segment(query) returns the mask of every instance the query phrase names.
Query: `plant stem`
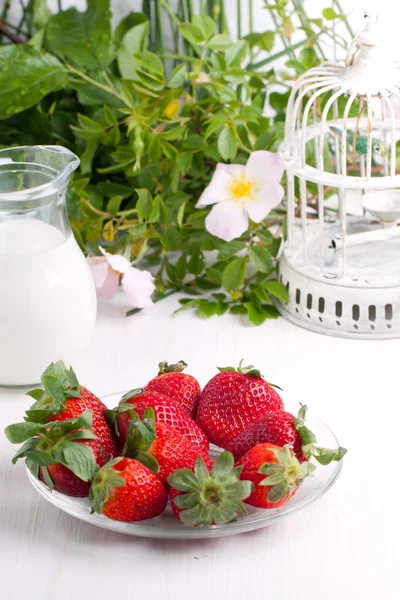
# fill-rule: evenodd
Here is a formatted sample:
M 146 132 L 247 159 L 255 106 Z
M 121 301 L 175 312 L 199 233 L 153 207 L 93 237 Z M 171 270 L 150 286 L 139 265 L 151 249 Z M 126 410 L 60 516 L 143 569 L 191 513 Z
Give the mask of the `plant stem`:
M 241 14 L 241 0 L 237 0 L 237 38 L 240 39 L 241 39 L 242 35 L 241 26 L 242 15 Z
M 62 5 L 62 0 L 58 0 L 57 5 L 58 3 L 58 11 L 61 12 L 63 10 Z
M 226 18 L 226 16 L 224 0 L 220 0 L 220 29 L 221 33 L 225 33 L 229 34 Z
M 12 32 L 5 24 L 0 21 L 0 32 L 7 38 L 11 41 L 16 44 L 23 44 L 24 40 L 18 35 L 17 34 Z
M 249 16 L 249 33 L 252 34 L 253 32 L 254 27 L 253 10 L 253 0 L 248 0 Z M 253 48 L 250 48 L 250 63 L 251 61 L 252 63 L 254 54 L 253 53 Z
M 173 12 L 168 3 L 166 0 L 159 0 L 159 1 L 161 5 L 167 13 L 172 20 L 179 26 L 181 23 L 181 22 L 177 15 Z
M 12 0 L 6 0 L 3 8 L 1 16 L 2 20 L 3 20 L 6 18 L 11 5 Z
M 352 38 L 354 38 L 355 34 L 348 20 L 347 15 L 345 19 L 344 18 L 344 23 L 348 31 Z M 342 8 L 339 0 L 333 0 L 333 4 L 337 7 L 339 14 L 344 15 L 344 12 Z
M 308 25 L 309 19 L 306 12 L 303 7 L 303 4 L 297 0 L 292 0 L 293 4 L 294 7 L 298 15 L 303 28 L 310 28 L 312 27 Z M 326 57 L 318 41 L 316 45 L 320 53 L 323 60 L 326 60 Z
M 162 300 L 178 292 L 180 290 L 176 289 L 172 289 L 165 293 L 160 295 L 156 295 L 154 298 L 154 303 L 160 302 Z M 138 313 L 139 312 L 144 309 L 137 308 L 133 309 L 132 309 L 127 312 L 126 313 L 126 317 L 128 317 Z
M 156 40 L 157 48 L 160 52 L 164 51 L 163 39 L 162 16 L 162 6 L 160 0 L 155 0 L 155 36 Z
M 293 51 L 293 46 L 290 46 L 282 33 L 279 33 L 279 36 L 286 49 L 286 51 L 283 55 L 287 53 L 288 54 L 294 59 L 295 55 Z M 277 31 L 280 29 L 278 21 L 275 14 L 274 9 L 270 9 L 270 13 L 276 27 Z
M 288 48 L 288 47 L 281 51 L 273 55 L 268 57 L 265 59 L 254 64 L 250 64 L 247 69 L 257 69 L 278 59 L 290 53 L 293 55 L 293 51 L 303 46 L 307 43 L 308 39 L 306 39 L 293 45 Z
M 91 78 L 71 65 L 67 65 L 66 70 L 76 75 L 95 86 L 115 96 L 123 102 L 123 100 L 119 93 L 112 87 L 104 85 Z

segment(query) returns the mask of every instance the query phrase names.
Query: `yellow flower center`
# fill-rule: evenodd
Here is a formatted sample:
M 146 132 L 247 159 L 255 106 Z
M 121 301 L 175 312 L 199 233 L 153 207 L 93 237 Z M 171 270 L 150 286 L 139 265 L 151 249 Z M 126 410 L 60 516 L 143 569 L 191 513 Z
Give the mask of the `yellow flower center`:
M 176 116 L 179 111 L 180 107 L 180 103 L 178 99 L 174 99 L 167 105 L 164 111 L 164 115 L 167 117 L 171 119 L 175 116 Z
M 241 200 L 246 197 L 248 198 L 251 194 L 254 187 L 254 182 L 248 178 L 244 175 L 239 175 L 241 176 L 234 177 L 230 183 L 230 191 L 236 200 Z

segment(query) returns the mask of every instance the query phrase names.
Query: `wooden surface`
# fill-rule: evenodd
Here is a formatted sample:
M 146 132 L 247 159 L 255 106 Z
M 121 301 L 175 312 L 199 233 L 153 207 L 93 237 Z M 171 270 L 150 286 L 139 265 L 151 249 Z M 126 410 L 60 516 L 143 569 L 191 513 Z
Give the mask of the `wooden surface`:
M 400 341 L 359 341 L 324 337 L 298 328 L 281 319 L 258 328 L 246 325 L 231 316 L 202 320 L 187 312 L 172 316 L 178 300 L 172 297 L 147 311 L 128 319 L 124 318 L 123 300 L 100 306 L 98 322 L 89 363 L 78 374 L 82 383 L 102 395 L 136 386 L 153 376 L 158 361 L 185 359 L 202 384 L 215 374 L 215 366 L 236 365 L 241 358 L 260 366 L 267 379 L 282 386 L 287 407 L 294 412 L 299 402 L 306 402 L 315 414 L 328 423 L 348 450 L 342 475 L 332 490 L 316 504 L 263 530 L 228 538 L 189 542 L 148 540 L 115 534 L 77 521 L 42 500 L 29 484 L 22 462 L 13 467 L 11 459 L 15 449 L 0 435 L 0 549 L 1 597 L 5 600 L 80 600 L 84 598 L 108 599 L 115 597 L 172 600 L 199 599 L 312 600 L 398 600 L 397 580 L 400 557 L 399 476 L 399 436 L 400 408 L 398 382 Z M 19 420 L 29 403 L 22 391 L 0 390 L 0 427 Z

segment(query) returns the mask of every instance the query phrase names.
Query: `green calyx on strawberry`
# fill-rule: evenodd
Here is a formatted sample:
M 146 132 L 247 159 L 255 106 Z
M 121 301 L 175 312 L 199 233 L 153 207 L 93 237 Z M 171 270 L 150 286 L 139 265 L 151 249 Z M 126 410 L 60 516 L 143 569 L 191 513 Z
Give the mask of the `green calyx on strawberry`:
M 51 363 L 42 375 L 41 380 L 44 389 L 35 389 L 26 393 L 36 401 L 26 413 L 25 419 L 37 423 L 43 423 L 49 416 L 57 414 L 65 409 L 65 401 L 69 398 L 80 398 L 79 383 L 75 374 L 72 368 L 68 369 L 62 360 L 55 363 Z
M 224 451 L 217 459 L 210 472 L 200 455 L 197 459 L 193 471 L 186 468 L 175 471 L 167 480 L 170 486 L 181 493 L 173 497 L 173 503 L 180 509 L 179 518 L 186 526 L 209 526 L 213 524 L 225 524 L 236 520 L 238 512 L 248 512 L 242 501 L 248 498 L 253 488 L 253 484 L 249 481 L 243 481 L 239 479 L 242 467 L 235 467 L 232 454 Z
M 87 410 L 77 418 L 60 421 L 53 421 L 46 424 L 41 423 L 25 422 L 10 425 L 5 430 L 5 434 L 9 441 L 16 444 L 21 443 L 23 444 L 11 462 L 15 464 L 19 458 L 26 458 L 26 465 L 35 477 L 39 479 L 39 468 L 41 468 L 44 480 L 51 490 L 54 486 L 48 471 L 50 465 L 62 464 L 81 480 L 87 482 L 91 480 L 98 468 L 93 451 L 90 447 L 84 444 L 75 442 L 79 440 L 96 440 L 96 435 L 91 431 L 92 425 L 92 410 Z
M 178 361 L 178 363 L 174 364 L 167 364 L 169 363 L 164 361 L 159 363 L 158 368 L 159 366 L 159 370 L 158 375 L 160 375 L 168 373 L 178 373 L 182 372 L 186 369 L 188 365 L 183 361 Z
M 135 388 L 125 393 L 121 398 L 118 405 L 115 408 L 106 410 L 105 412 L 105 416 L 108 423 L 115 433 L 118 434 L 116 422 L 117 417 L 118 413 L 122 413 L 128 411 L 131 415 L 134 411 L 131 403 L 130 405 L 127 401 L 143 393 L 144 389 L 142 388 Z
M 113 468 L 117 464 L 123 459 L 120 457 L 111 460 L 98 470 L 93 479 L 89 494 L 89 500 L 92 508 L 91 513 L 95 513 L 102 514 L 104 505 L 110 499 L 110 492 L 115 488 L 121 487 L 125 485 L 125 481 L 120 472 Z
M 230 367 L 231 366 L 225 367 L 217 367 L 217 368 L 220 372 L 227 371 L 235 372 L 256 377 L 263 378 L 263 376 L 260 371 L 259 369 L 252 365 L 249 365 L 245 367 L 242 366 L 243 362 L 243 358 L 239 364 L 238 368 Z
M 216 367 L 221 372 L 226 371 L 237 372 L 237 373 L 259 378 L 264 378 L 264 376 L 259 369 L 258 369 L 253 365 L 249 365 L 245 367 L 242 367 L 243 362 L 243 358 L 239 364 L 238 368 L 230 367 Z M 267 382 L 270 386 L 281 391 L 283 390 L 277 385 Z
M 347 449 L 340 447 L 333 449 L 322 448 L 316 445 L 317 439 L 314 433 L 306 426 L 305 421 L 307 409 L 307 405 L 301 405 L 298 415 L 293 421 L 293 425 L 298 432 L 301 439 L 302 449 L 304 455 L 307 459 L 313 457 L 322 465 L 327 465 L 334 461 L 340 461 L 347 452 Z
M 286 444 L 282 449 L 271 449 L 278 461 L 278 464 L 270 463 L 264 463 L 257 472 L 268 476 L 257 485 L 271 487 L 267 495 L 268 502 L 274 503 L 278 502 L 294 491 L 305 478 L 311 475 L 316 468 L 313 464 L 307 461 L 302 463 L 299 462 L 294 453 L 290 444 Z
M 147 452 L 157 436 L 155 426 L 155 414 L 153 408 L 147 408 L 144 413 L 144 418 L 141 420 L 136 412 L 133 410 L 131 405 L 127 405 L 131 417 L 125 445 L 122 453 L 124 457 L 133 458 L 140 462 L 156 474 L 159 472 L 159 465 L 156 459 Z

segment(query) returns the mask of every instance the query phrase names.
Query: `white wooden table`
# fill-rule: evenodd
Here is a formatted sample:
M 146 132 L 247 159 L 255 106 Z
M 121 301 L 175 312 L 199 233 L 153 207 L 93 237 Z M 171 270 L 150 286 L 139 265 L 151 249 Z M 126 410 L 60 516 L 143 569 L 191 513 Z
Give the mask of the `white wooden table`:
M 229 315 L 204 321 L 187 312 L 172 317 L 178 299 L 171 297 L 153 308 L 128 319 L 124 317 L 124 299 L 100 306 L 98 322 L 89 363 L 78 375 L 83 383 L 100 395 L 136 386 L 154 376 L 158 361 L 184 359 L 203 385 L 215 372 L 215 365 L 236 365 L 241 358 L 259 366 L 267 378 L 283 387 L 287 408 L 295 410 L 299 401 L 307 403 L 317 415 L 331 426 L 348 450 L 342 475 L 331 491 L 315 504 L 265 529 L 238 536 L 204 541 L 159 541 L 125 536 L 99 529 L 76 520 L 43 501 L 28 483 L 23 464 L 12 466 L 11 461 L 15 448 L 0 434 L 0 597 L 5 600 L 72 600 L 146 597 L 167 600 L 199 599 L 312 600 L 398 600 L 398 569 L 400 562 L 400 498 L 399 455 L 400 407 L 398 387 L 400 341 L 370 342 L 328 338 L 299 329 L 281 319 L 258 328 L 244 324 Z M 19 420 L 30 401 L 21 392 L 1 390 L 0 395 L 0 427 Z

